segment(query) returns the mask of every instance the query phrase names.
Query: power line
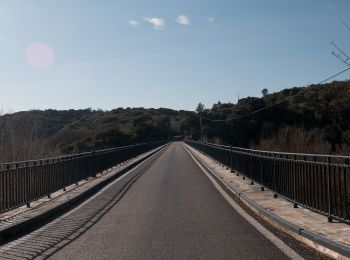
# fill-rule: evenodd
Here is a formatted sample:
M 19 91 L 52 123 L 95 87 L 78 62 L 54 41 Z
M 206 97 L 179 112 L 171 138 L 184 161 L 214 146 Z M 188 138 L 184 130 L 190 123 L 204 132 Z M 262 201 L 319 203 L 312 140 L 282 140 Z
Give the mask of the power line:
M 301 94 L 308 90 L 308 87 L 305 87 L 305 88 L 297 93 L 287 97 L 279 101 L 268 106 L 266 106 L 262 108 L 243 115 L 232 118 L 226 119 L 210 119 L 202 117 L 200 118 L 203 120 L 209 121 L 212 122 L 223 122 L 235 120 L 250 116 L 251 115 L 255 114 L 262 111 L 274 106 L 275 106 L 283 102 L 288 100 L 293 97 Z M 323 80 L 316 84 L 322 84 L 328 81 L 329 80 L 334 78 L 350 70 L 350 67 L 347 68 Z

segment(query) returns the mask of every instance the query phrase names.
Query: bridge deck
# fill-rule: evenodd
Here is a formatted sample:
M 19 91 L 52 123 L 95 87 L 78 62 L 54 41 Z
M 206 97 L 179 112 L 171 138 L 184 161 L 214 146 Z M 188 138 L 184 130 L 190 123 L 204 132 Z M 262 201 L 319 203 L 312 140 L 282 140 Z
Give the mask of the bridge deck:
M 285 259 L 287 256 L 260 232 L 238 213 L 234 209 L 223 197 L 188 154 L 181 143 L 174 143 L 157 157 L 147 161 L 125 176 L 114 182 L 79 207 L 29 235 L 11 243 L 0 249 L 0 258 L 11 259 L 15 256 L 27 258 L 38 256 L 50 257 L 54 259 Z M 307 254 L 296 245 L 295 249 L 300 255 Z M 291 249 L 285 245 L 287 249 L 297 254 Z

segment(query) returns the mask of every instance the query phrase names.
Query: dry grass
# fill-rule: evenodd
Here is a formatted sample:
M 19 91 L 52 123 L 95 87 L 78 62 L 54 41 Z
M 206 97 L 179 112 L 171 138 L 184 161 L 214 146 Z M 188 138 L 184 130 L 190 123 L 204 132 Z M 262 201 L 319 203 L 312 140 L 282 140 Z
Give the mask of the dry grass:
M 45 158 L 56 155 L 53 151 L 54 150 L 50 143 L 48 139 L 44 138 L 42 132 L 41 134 L 42 129 L 34 122 L 29 126 L 23 127 L 19 132 L 14 121 L 9 121 L 6 126 L 0 130 L 0 163 L 20 161 L 29 160 L 40 159 Z
M 266 137 L 262 137 L 258 144 L 251 144 L 250 147 L 255 149 L 276 151 L 285 152 L 314 153 L 330 154 L 332 150 L 330 143 L 323 139 L 323 135 L 322 130 L 316 129 L 311 130 L 307 130 L 301 127 L 294 127 L 286 126 L 288 127 L 280 128 L 274 136 Z M 339 152 L 346 151 L 339 148 Z

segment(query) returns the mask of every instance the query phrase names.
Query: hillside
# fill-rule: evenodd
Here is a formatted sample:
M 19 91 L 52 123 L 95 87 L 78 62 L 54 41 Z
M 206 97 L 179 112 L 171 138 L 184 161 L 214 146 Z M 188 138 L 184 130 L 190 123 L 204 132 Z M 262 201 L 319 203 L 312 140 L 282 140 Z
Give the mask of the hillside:
M 199 113 L 203 117 L 211 119 L 226 119 L 226 122 L 215 122 L 203 121 L 203 133 L 210 138 L 218 136 L 225 143 L 240 146 L 283 151 L 326 153 L 348 153 L 350 144 L 350 81 L 336 81 L 328 84 L 318 85 L 312 85 L 306 88 L 299 88 L 285 89 L 279 92 L 271 94 L 265 93 L 262 98 L 250 97 L 242 99 L 236 104 L 224 104 L 219 102 L 210 109 L 206 109 Z M 265 107 L 270 107 L 262 111 L 240 119 L 230 121 L 230 119 L 255 111 Z M 271 107 L 270 106 L 289 97 L 291 98 Z M 300 95 L 295 95 L 301 91 L 303 91 Z M 196 132 L 200 131 L 197 125 Z
M 350 152 L 350 81 L 334 82 L 322 85 L 313 85 L 305 89 L 301 88 L 285 89 L 279 92 L 269 94 L 267 90 L 263 90 L 263 97 L 249 97 L 241 99 L 236 104 L 219 102 L 209 109 L 199 107 L 197 112 L 161 108 L 157 109 L 133 108 L 118 108 L 110 111 L 94 110 L 89 109 L 60 111 L 54 110 L 33 110 L 0 116 L 0 154 L 1 162 L 17 160 L 23 160 L 99 149 L 169 138 L 175 135 L 192 135 L 194 139 L 200 139 L 200 117 L 211 119 L 222 119 L 227 121 L 221 122 L 211 122 L 203 119 L 203 133 L 206 140 L 246 147 L 282 151 L 322 153 L 338 153 L 342 154 Z M 270 107 L 265 110 L 237 120 L 229 120 L 266 107 Z M 292 97 L 287 100 L 271 107 L 269 106 L 289 97 Z M 302 90 L 302 94 L 294 95 Z
M 163 108 L 157 109 L 131 108 L 119 108 L 110 111 L 94 110 L 89 109 L 81 110 L 68 110 L 64 111 L 50 110 L 41 111 L 37 110 L 8 114 L 0 117 L 0 146 L 1 162 L 7 161 L 30 159 L 92 150 L 152 141 L 162 139 L 167 139 L 172 136 L 181 134 L 181 122 L 192 112 L 178 111 Z

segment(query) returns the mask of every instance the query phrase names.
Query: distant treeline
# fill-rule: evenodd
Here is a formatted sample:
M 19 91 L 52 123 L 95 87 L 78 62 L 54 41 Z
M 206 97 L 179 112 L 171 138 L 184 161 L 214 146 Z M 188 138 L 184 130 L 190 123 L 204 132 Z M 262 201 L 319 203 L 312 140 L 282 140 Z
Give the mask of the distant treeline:
M 184 118 L 193 114 L 193 112 L 183 111 L 177 111 L 169 109 L 119 108 L 109 111 L 95 110 L 89 109 L 79 110 L 67 110 L 63 111 L 51 110 L 36 110 L 21 112 L 0 116 L 0 158 L 1 162 L 43 158 L 43 157 L 82 152 L 152 141 L 171 138 L 172 136 L 181 134 L 181 124 Z
M 211 119 L 224 119 L 224 122 L 217 122 L 203 121 L 203 134 L 211 140 L 219 140 L 224 143 L 239 146 L 270 150 L 300 152 L 350 154 L 350 81 L 335 81 L 329 84 L 317 85 L 312 85 L 306 88 L 299 88 L 285 89 L 276 93 L 269 94 L 267 89 L 262 90 L 262 98 L 250 97 L 240 99 L 237 104 L 223 103 L 218 102 L 210 109 L 205 109 L 202 104 L 198 104 L 196 117 L 200 116 Z M 229 120 L 250 113 L 268 106 L 268 108 L 252 115 L 235 120 Z M 194 120 L 194 128 L 198 138 L 199 129 L 198 120 Z M 286 101 L 279 102 L 289 97 Z
M 33 110 L 0 116 L 0 162 L 42 158 L 43 157 L 101 149 L 163 139 L 169 139 L 176 135 L 191 136 L 195 139 L 200 139 L 200 117 L 211 119 L 222 119 L 224 122 L 217 122 L 203 121 L 203 134 L 206 140 L 245 147 L 281 151 L 350 154 L 350 81 L 336 81 L 331 83 L 322 85 L 313 85 L 307 88 L 299 88 L 285 89 L 276 93 L 269 94 L 267 89 L 262 90 L 262 97 L 249 97 L 240 99 L 236 104 L 219 102 L 207 109 L 200 103 L 195 111 L 178 111 L 162 108 L 156 109 L 134 108 L 119 108 L 109 111 L 87 109 L 58 111 L 54 110 Z M 270 107 L 265 110 L 237 120 L 232 119 L 252 112 L 265 107 Z M 279 102 L 291 96 L 291 98 L 280 103 Z M 302 94 L 296 95 L 302 90 Z

